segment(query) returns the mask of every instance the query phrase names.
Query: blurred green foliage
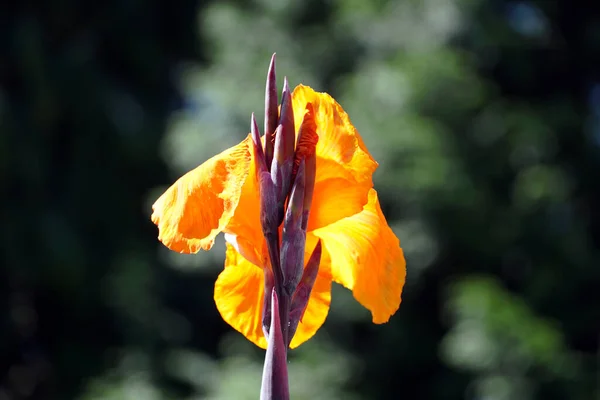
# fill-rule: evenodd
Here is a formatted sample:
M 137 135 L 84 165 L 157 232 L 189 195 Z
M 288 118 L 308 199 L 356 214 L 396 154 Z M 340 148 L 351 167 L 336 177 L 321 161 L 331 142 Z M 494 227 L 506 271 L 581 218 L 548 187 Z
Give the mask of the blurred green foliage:
M 597 5 L 584 8 L 570 1 L 447 0 L 311 1 L 130 1 L 86 4 L 68 1 L 13 3 L 0 16 L 0 121 L 1 236 L 0 399 L 257 399 L 264 354 L 221 321 L 212 298 L 213 284 L 224 260 L 224 245 L 219 242 L 211 252 L 188 256 L 169 252 L 159 244 L 149 218 L 151 202 L 178 176 L 246 136 L 251 112 L 262 115 L 265 73 L 270 55 L 277 51 L 278 75 L 332 94 L 345 108 L 380 166 L 374 177 L 384 212 L 406 251 L 408 276 L 401 308 L 388 324 L 376 326 L 347 290 L 334 285 L 332 308 L 323 329 L 291 355 L 290 376 L 293 399 L 590 399 L 600 396 L 600 135 L 600 10 Z

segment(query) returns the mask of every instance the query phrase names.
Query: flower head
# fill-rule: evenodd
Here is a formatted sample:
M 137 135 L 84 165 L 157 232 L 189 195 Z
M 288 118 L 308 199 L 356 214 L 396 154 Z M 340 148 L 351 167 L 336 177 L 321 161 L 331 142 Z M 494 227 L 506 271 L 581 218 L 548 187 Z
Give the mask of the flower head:
M 377 165 L 344 110 L 331 96 L 299 84 L 291 94 L 285 83 L 279 116 L 272 110 L 277 101 L 274 86 L 274 65 L 272 61 L 267 83 L 265 134 L 261 139 L 253 117 L 251 133 L 239 144 L 210 159 L 175 182 L 153 205 L 152 221 L 159 227 L 159 239 L 170 249 L 184 253 L 210 249 L 217 234 L 224 231 L 227 244 L 225 267 L 216 281 L 214 296 L 217 307 L 224 320 L 260 347 L 266 347 L 267 341 L 263 330 L 269 325 L 270 303 L 273 280 L 283 279 L 294 293 L 290 305 L 290 346 L 294 348 L 313 336 L 326 319 L 330 303 L 332 280 L 352 290 L 354 297 L 371 312 L 374 323 L 386 323 L 399 307 L 405 276 L 405 260 L 397 238 L 388 225 L 380 207 L 377 194 L 373 187 L 372 175 Z M 278 234 L 284 219 L 282 235 L 282 255 L 269 253 L 269 232 Z M 270 259 L 286 265 L 280 278 Z M 291 257 L 297 265 L 290 267 L 284 257 Z

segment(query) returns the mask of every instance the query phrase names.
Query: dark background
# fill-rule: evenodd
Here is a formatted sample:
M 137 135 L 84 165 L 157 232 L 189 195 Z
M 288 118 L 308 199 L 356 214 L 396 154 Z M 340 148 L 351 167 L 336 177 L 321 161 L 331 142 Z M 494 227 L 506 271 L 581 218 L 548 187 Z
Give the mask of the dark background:
M 190 0 L 86 2 L 60 1 L 15 3 L 0 10 L 0 308 L 0 399 L 257 399 L 264 354 L 222 322 L 212 300 L 212 287 L 224 259 L 222 243 L 206 254 L 187 256 L 169 253 L 156 241 L 157 231 L 149 220 L 151 202 L 179 175 L 246 136 L 250 112 L 262 113 L 265 74 L 271 52 L 277 52 L 279 76 L 331 93 L 345 108 L 380 164 L 375 180 L 383 208 L 406 253 L 408 277 L 400 310 L 387 325 L 376 326 L 346 290 L 336 287 L 330 317 L 316 336 L 291 355 L 290 376 L 293 399 L 600 399 L 600 8 L 571 1 L 432 0 L 203 2 Z

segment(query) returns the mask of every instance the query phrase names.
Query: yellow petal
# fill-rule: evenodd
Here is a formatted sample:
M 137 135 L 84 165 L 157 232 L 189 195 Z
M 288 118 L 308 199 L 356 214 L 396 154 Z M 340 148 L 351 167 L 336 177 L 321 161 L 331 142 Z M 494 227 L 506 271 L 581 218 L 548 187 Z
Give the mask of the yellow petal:
M 368 151 L 360 135 L 351 122 L 347 114 L 337 102 L 329 94 L 316 92 L 308 86 L 299 85 L 294 90 L 292 97 L 296 127 L 301 126 L 307 103 L 312 104 L 319 139 L 316 147 L 317 159 L 317 173 L 321 174 L 322 178 L 337 177 L 341 172 L 344 177 L 347 173 L 358 182 L 372 182 L 371 177 L 378 165 Z M 326 160 L 333 161 L 329 166 L 329 170 L 320 172 L 320 163 Z M 334 165 L 338 165 L 343 171 L 330 170 Z
M 264 290 L 264 281 L 263 270 L 245 259 L 228 242 L 226 255 L 225 268 L 218 277 L 215 286 L 214 296 L 217 307 L 223 319 L 247 338 L 261 348 L 266 348 L 267 343 L 264 337 L 262 329 L 262 313 Z M 318 276 L 302 321 L 299 325 L 295 336 L 291 344 L 292 349 L 296 347 L 313 336 L 325 320 L 329 309 L 331 277 L 326 268 Z
M 306 86 L 298 85 L 292 94 L 292 98 L 297 127 L 300 123 L 308 103 L 312 106 L 315 121 L 319 138 L 316 148 L 316 176 L 314 194 L 308 226 L 309 230 L 317 229 L 344 218 L 360 212 L 367 201 L 369 190 L 373 187 L 372 175 L 378 165 L 368 152 L 360 135 L 351 123 L 348 116 L 342 108 L 332 97 L 325 93 L 318 93 Z
M 256 265 L 267 265 L 267 257 L 266 242 L 263 236 L 260 220 L 260 194 L 256 171 L 256 163 L 252 162 L 249 169 L 248 177 L 244 183 L 239 201 L 232 218 L 224 229 L 226 240 L 235 246 L 238 251 L 247 259 Z M 254 157 L 254 151 L 252 151 Z
M 406 269 L 404 257 L 399 241 L 387 224 L 380 207 L 376 191 L 371 188 L 368 198 L 368 202 L 360 213 L 340 220 L 326 227 L 315 230 L 313 234 L 321 239 L 328 259 L 331 263 L 331 271 L 333 280 L 352 290 L 355 298 L 365 307 L 371 311 L 374 323 L 385 323 L 398 310 L 401 300 L 401 293 L 405 281 Z
M 369 190 L 373 186 L 369 183 L 359 184 L 350 179 L 341 177 L 317 181 L 315 183 L 307 230 L 311 231 L 328 225 L 346 217 L 351 216 L 362 211 L 364 205 L 367 203 Z M 317 177 L 320 172 L 317 166 Z
M 184 253 L 195 253 L 200 249 L 209 250 L 212 246 L 216 235 L 225 228 L 236 210 L 242 192 L 242 188 L 247 179 L 252 162 L 251 157 L 251 139 L 249 135 L 244 141 L 237 145 L 208 160 L 176 181 L 153 205 L 153 213 L 151 219 L 159 227 L 159 240 L 172 250 Z
M 264 274 L 261 268 L 249 262 L 236 251 L 233 246 L 227 243 L 225 268 L 220 274 L 215 284 L 214 297 L 217 308 L 224 320 L 251 341 L 261 348 L 266 348 L 267 343 L 262 330 L 262 312 L 264 292 Z

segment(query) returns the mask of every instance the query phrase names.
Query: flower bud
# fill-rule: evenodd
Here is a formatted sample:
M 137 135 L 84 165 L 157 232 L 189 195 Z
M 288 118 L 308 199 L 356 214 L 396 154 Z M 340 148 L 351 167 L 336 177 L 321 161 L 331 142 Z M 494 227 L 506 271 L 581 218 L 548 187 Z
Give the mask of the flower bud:
M 283 287 L 287 295 L 291 298 L 302 275 L 304 264 L 304 256 L 306 237 L 306 232 L 301 228 L 302 220 L 305 182 L 304 177 L 304 162 L 301 163 L 297 173 L 289 200 L 283 227 L 281 249 L 281 266 L 283 274 Z
M 285 203 L 289 192 L 292 181 L 292 173 L 294 161 L 295 133 L 294 118 L 291 95 L 287 79 L 284 79 L 284 86 L 282 96 L 281 112 L 278 126 L 275 133 L 275 139 L 273 161 L 271 167 L 271 176 L 277 192 L 277 212 L 279 224 L 283 221 Z
M 277 208 L 278 198 L 275 186 L 271 178 L 271 174 L 268 172 L 260 138 L 260 132 L 254 114 L 252 114 L 251 123 L 251 133 L 253 140 L 255 155 L 255 161 L 257 178 L 259 186 L 260 202 L 260 219 L 264 235 L 276 233 L 280 224 Z
M 273 157 L 274 143 L 273 136 L 277 127 L 279 114 L 278 107 L 278 99 L 276 82 L 275 63 L 275 54 L 273 54 L 269 67 L 267 77 L 265 93 L 265 118 L 264 122 L 265 144 L 265 157 L 267 168 L 270 170 Z
M 315 283 L 319 268 L 322 251 L 321 241 L 319 240 L 307 263 L 301 278 L 294 293 L 290 309 L 289 320 L 289 325 L 287 342 L 289 346 L 297 329 L 299 323 L 302 319 L 308 303 L 312 289 Z
M 308 102 L 302 123 L 299 130 L 294 161 L 294 168 L 292 174 L 294 176 L 300 163 L 304 161 L 305 169 L 305 181 L 302 222 L 301 227 L 306 231 L 309 213 L 312 202 L 316 173 L 316 147 L 319 138 L 316 131 L 317 127 L 314 117 L 314 109 L 312 104 Z

